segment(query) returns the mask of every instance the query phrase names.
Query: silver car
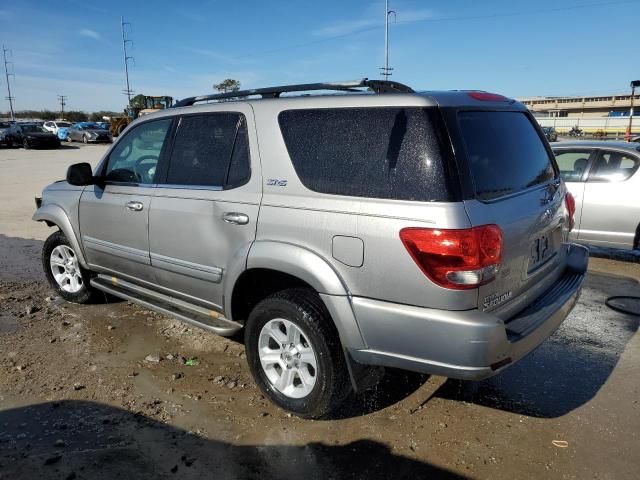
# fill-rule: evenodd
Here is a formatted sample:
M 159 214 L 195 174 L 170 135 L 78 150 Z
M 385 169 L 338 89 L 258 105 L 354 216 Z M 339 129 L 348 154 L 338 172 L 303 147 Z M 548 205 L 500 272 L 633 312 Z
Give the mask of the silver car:
M 579 242 L 598 246 L 629 249 L 640 249 L 640 176 L 637 172 L 640 165 L 640 145 L 635 143 L 608 141 L 581 141 L 577 142 L 564 142 L 553 147 L 562 177 L 576 201 L 575 226 L 570 236 Z
M 274 403 L 303 417 L 317 418 L 332 415 L 351 391 L 362 389 L 382 366 L 394 367 L 463 379 L 482 379 L 496 374 L 533 350 L 557 329 L 577 301 L 588 263 L 587 249 L 568 242 L 575 208 L 542 132 L 524 105 L 499 95 L 475 91 L 417 93 L 401 83 L 365 80 L 350 82 L 285 86 L 188 98 L 169 109 L 134 120 L 93 171 L 87 163 L 70 166 L 65 180 L 46 187 L 33 218 L 59 229 L 44 243 L 43 266 L 51 285 L 68 301 L 88 302 L 99 292 L 107 292 L 226 336 L 244 330 L 247 360 L 257 384 Z M 325 90 L 343 94 L 291 96 L 295 92 Z

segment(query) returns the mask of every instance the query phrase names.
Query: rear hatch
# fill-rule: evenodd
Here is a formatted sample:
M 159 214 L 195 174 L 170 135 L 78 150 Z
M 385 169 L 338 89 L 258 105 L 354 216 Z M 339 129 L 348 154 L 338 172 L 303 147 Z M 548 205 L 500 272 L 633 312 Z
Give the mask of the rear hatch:
M 517 104 L 511 108 L 481 109 L 449 108 L 445 115 L 455 149 L 463 187 L 466 191 L 464 205 L 473 226 L 493 224 L 500 226 L 503 236 L 502 265 L 495 279 L 479 288 L 478 308 L 495 314 L 506 319 L 522 310 L 549 287 L 562 273 L 565 257 L 562 245 L 568 220 L 564 202 L 564 191 L 552 153 L 530 114 Z

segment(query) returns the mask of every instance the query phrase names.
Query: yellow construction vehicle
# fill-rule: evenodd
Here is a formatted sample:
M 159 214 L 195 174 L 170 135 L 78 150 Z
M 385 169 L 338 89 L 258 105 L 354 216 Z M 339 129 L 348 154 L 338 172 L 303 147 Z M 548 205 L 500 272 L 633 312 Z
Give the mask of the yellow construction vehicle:
M 110 123 L 110 129 L 113 136 L 115 137 L 121 134 L 128 125 L 135 119 L 141 116 L 171 107 L 173 103 L 173 98 L 169 96 L 147 96 L 137 95 L 124 111 L 124 115 L 120 117 L 104 117 L 104 119 Z

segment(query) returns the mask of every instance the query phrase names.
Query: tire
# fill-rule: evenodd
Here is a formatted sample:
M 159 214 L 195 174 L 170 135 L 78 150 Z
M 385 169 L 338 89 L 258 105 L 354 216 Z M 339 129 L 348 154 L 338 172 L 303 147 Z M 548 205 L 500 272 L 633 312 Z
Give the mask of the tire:
M 66 140 L 68 143 L 72 143 L 73 142 L 72 138 L 68 135 Z
M 256 305 L 250 314 L 245 327 L 245 348 L 250 369 L 258 386 L 274 404 L 303 418 L 328 418 L 335 412 L 352 390 L 345 358 L 336 328 L 324 304 L 314 291 L 306 289 L 288 289 L 269 296 Z M 279 360 L 272 360 L 271 368 L 264 367 L 260 351 L 272 350 L 271 355 L 279 356 Z M 283 383 L 287 386 L 285 394 L 274 379 L 280 372 L 292 381 Z M 300 332 L 293 351 L 290 334 L 296 329 Z M 266 332 L 277 333 L 283 336 L 277 340 Z M 297 362 L 296 366 L 287 367 L 285 362 Z M 305 359 L 314 358 L 312 362 L 305 363 Z M 296 353 L 297 348 L 303 353 Z M 285 339 L 284 343 L 277 343 Z
M 88 139 L 86 135 L 84 135 L 83 138 L 83 142 L 84 144 L 88 144 Z
M 98 291 L 91 287 L 89 282 L 93 274 L 89 271 L 81 267 L 77 261 L 77 256 L 66 236 L 61 231 L 57 231 L 48 237 L 43 246 L 42 263 L 45 275 L 51 286 L 57 292 L 55 293 L 68 301 L 76 303 L 89 303 L 97 299 Z M 80 287 L 76 291 L 69 283 L 69 288 L 63 288 L 54 275 L 52 261 L 52 257 L 61 258 L 58 253 L 62 250 L 70 250 L 75 257 L 75 261 L 72 260 L 71 264 L 73 271 L 78 273 L 78 281 Z M 67 270 L 61 267 L 57 267 L 59 274 Z
M 31 148 L 31 146 L 28 140 L 29 139 L 24 139 L 22 145 L 25 150 L 27 150 Z

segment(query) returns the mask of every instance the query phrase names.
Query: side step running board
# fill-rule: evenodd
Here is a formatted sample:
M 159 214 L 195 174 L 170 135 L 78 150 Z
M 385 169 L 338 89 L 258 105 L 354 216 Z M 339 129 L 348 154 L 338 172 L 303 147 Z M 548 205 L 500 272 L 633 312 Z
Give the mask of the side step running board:
M 174 317 L 198 327 L 211 331 L 222 336 L 231 336 L 242 329 L 242 325 L 225 318 L 222 314 L 160 293 L 125 281 L 118 278 L 104 275 L 99 275 L 91 279 L 90 284 L 97 289 L 140 305 L 146 308 Z

